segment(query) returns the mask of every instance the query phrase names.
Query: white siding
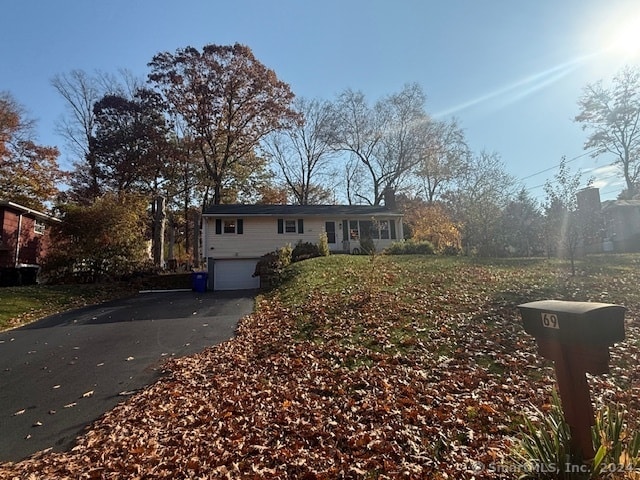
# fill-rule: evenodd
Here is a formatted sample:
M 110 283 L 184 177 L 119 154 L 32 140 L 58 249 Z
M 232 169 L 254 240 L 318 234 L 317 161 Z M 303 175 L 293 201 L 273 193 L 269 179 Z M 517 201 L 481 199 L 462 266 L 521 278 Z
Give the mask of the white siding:
M 343 244 L 342 218 L 325 218 L 303 217 L 304 233 L 278 233 L 278 217 L 238 217 L 243 219 L 243 234 L 229 233 L 216 234 L 216 218 L 206 216 L 203 223 L 203 256 L 213 258 L 256 258 L 289 244 L 293 247 L 300 241 L 305 242 L 318 243 L 320 233 L 324 231 L 326 221 L 334 221 L 336 228 L 336 244 L 330 244 L 331 251 L 342 252 Z M 398 240 L 374 240 L 378 251 Z M 398 239 L 402 238 L 401 223 L 399 219 L 380 217 L 396 222 L 396 232 Z M 296 229 L 298 217 L 286 217 L 287 220 L 296 220 Z M 358 242 L 351 242 L 351 249 L 355 247 Z M 360 218 L 364 220 L 369 218 Z

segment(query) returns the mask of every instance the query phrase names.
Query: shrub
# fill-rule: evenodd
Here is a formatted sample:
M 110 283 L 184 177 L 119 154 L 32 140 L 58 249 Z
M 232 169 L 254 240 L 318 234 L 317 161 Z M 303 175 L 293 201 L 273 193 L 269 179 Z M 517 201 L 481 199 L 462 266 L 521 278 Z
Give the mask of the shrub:
M 297 262 L 303 260 L 320 256 L 320 250 L 317 244 L 306 242 L 299 241 L 295 246 L 292 252 L 292 262 Z
M 50 249 L 43 265 L 43 274 L 52 282 L 70 282 L 93 283 L 101 281 L 116 280 L 147 269 L 146 263 L 148 258 L 145 247 L 146 211 L 147 202 L 144 198 L 130 194 L 106 194 L 88 206 L 69 204 L 59 206 L 63 222 L 52 225 Z
M 292 258 L 292 254 L 293 248 L 292 250 L 291 244 L 287 243 L 284 247 L 281 248 L 276 251 L 278 255 L 280 262 L 283 268 L 291 264 Z
M 329 247 L 327 233 L 325 232 L 321 232 L 319 236 L 318 248 L 321 256 L 329 256 L 330 254 L 330 249 Z
M 373 239 L 369 237 L 363 237 L 360 241 L 360 253 L 363 254 L 367 255 L 372 254 L 376 252 L 376 248 Z
M 461 254 L 461 248 L 457 246 L 449 245 L 442 250 L 442 255 L 449 256 L 457 256 Z
M 433 245 L 427 241 L 417 241 L 409 240 L 404 242 L 395 242 L 390 246 L 385 249 L 384 253 L 395 255 L 402 255 L 417 254 L 430 255 L 435 253 Z
M 261 287 L 266 288 L 277 286 L 282 280 L 284 270 L 291 262 L 291 247 L 289 243 L 283 247 L 275 251 L 267 253 L 261 257 L 257 263 L 253 276 L 259 276 L 261 281 Z

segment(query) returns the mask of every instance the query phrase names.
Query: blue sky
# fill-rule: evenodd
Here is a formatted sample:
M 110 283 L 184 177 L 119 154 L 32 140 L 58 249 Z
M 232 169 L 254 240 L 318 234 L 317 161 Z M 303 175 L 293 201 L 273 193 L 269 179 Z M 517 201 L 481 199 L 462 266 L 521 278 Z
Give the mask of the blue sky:
M 7 0 L 2 3 L 0 91 L 9 91 L 36 122 L 39 143 L 59 146 L 63 166 L 69 159 L 62 140 L 54 131 L 55 122 L 64 113 L 64 104 L 49 82 L 54 75 L 81 68 L 90 74 L 97 70 L 116 74 L 122 67 L 143 78 L 148 73 L 147 64 L 156 53 L 193 45 L 242 43 L 251 47 L 258 59 L 290 85 L 297 96 L 330 99 L 346 88 L 363 91 L 371 101 L 400 90 L 406 83 L 419 82 L 427 96 L 427 112 L 440 119 L 457 117 L 473 150 L 499 153 L 509 172 L 526 186 L 534 197 L 542 200 L 544 180 L 553 176 L 562 156 L 567 156 L 572 170 L 595 176 L 603 199 L 615 198 L 622 185 L 609 166 L 611 158 L 591 159 L 582 148 L 587 134 L 572 120 L 578 112 L 576 103 L 585 85 L 603 79 L 606 84 L 625 63 L 640 63 L 619 53 L 602 50 L 611 43 L 616 27 L 640 16 L 640 3 L 636 0 L 309 0 L 112 0 L 99 2 L 87 0 Z

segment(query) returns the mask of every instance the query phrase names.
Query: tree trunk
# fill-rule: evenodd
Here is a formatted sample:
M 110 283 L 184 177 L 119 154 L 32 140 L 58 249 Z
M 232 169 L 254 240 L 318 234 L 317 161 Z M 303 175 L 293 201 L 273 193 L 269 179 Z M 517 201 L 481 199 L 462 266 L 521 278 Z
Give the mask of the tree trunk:
M 200 212 L 194 210 L 194 222 L 193 245 L 193 258 L 194 268 L 199 268 L 201 264 L 200 251 L 200 229 L 201 217 Z
M 161 196 L 157 196 L 155 202 L 154 228 L 153 235 L 153 260 L 155 267 L 163 268 L 164 237 L 165 231 L 165 221 L 166 217 L 165 206 L 165 198 Z

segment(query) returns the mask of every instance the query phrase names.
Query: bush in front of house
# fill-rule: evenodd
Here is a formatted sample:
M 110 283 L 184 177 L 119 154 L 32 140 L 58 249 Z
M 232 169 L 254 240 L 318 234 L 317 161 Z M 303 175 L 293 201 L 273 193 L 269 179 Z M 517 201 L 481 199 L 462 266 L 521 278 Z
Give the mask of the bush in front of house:
M 395 242 L 384 250 L 384 253 L 394 255 L 406 255 L 415 254 L 430 255 L 435 254 L 435 250 L 431 242 L 425 241 L 418 241 L 408 240 L 403 242 Z
M 329 256 L 330 254 L 330 249 L 328 241 L 327 233 L 323 231 L 323 232 L 320 233 L 319 238 L 318 247 L 320 255 L 321 256 Z
M 261 288 L 268 288 L 276 286 L 280 283 L 284 269 L 291 263 L 292 248 L 290 244 L 288 244 L 283 247 L 275 251 L 270 252 L 262 256 L 257 263 L 253 276 L 259 276 L 261 281 Z
M 372 238 L 368 237 L 364 237 L 360 239 L 360 253 L 364 255 L 370 255 L 375 253 L 376 249 L 375 244 Z
M 292 262 L 296 262 L 307 259 L 321 256 L 320 249 L 318 245 L 310 242 L 305 242 L 299 241 L 293 249 L 292 254 Z

